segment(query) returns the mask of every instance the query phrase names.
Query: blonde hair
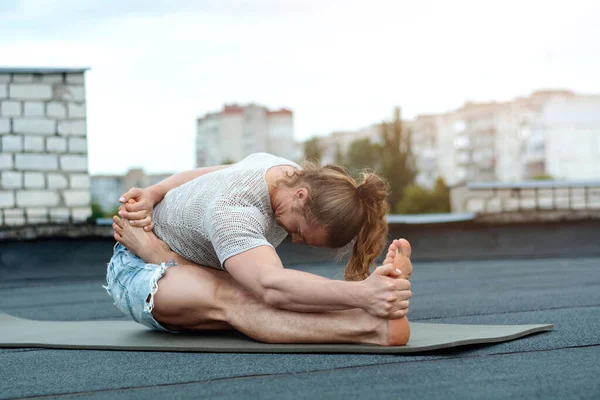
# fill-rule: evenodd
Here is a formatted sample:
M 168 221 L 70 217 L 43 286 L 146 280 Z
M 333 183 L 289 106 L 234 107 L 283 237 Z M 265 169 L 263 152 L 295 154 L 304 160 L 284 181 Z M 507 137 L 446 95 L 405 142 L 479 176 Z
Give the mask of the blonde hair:
M 360 183 L 357 183 L 343 167 L 332 165 L 320 166 L 307 161 L 303 165 L 303 169 L 290 175 L 282 183 L 289 187 L 305 186 L 309 193 L 302 212 L 309 223 L 314 223 L 327 229 L 328 233 L 327 248 L 342 248 L 354 240 L 352 252 L 345 271 L 345 279 L 354 281 L 366 279 L 370 273 L 370 267 L 381 253 L 386 244 L 388 229 L 386 217 L 389 211 L 387 196 L 389 191 L 386 182 L 375 173 L 364 170 L 361 174 Z

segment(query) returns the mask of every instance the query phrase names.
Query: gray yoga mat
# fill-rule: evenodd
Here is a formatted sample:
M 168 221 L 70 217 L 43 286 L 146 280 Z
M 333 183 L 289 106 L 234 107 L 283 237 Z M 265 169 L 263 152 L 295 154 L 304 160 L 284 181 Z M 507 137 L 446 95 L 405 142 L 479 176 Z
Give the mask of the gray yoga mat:
M 411 322 L 411 337 L 407 346 L 384 346 L 349 344 L 268 344 L 255 341 L 237 332 L 216 332 L 193 334 L 175 334 L 152 331 L 134 322 L 124 321 L 36 321 L 23 319 L 0 313 L 0 348 L 20 348 L 31 347 L 69 349 L 91 349 L 147 351 L 210 352 L 257 353 L 379 353 L 396 354 L 429 351 L 476 344 L 494 343 L 516 339 L 528 335 L 553 329 L 553 325 L 548 324 L 536 325 L 466 325 Z

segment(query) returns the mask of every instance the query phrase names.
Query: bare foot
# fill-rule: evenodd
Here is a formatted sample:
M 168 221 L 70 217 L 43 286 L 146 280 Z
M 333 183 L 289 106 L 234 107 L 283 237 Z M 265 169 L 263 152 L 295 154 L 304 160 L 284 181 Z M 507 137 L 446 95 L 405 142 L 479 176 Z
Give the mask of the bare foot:
M 401 278 L 410 279 L 413 270 L 411 261 L 410 260 L 411 252 L 411 248 L 410 244 L 407 240 L 403 239 L 395 239 L 390 245 L 385 259 L 382 265 L 392 264 L 402 272 Z
M 410 325 L 408 319 L 405 317 L 401 318 L 387 321 L 387 345 L 392 346 L 401 346 L 407 344 L 410 338 Z
M 367 313 L 362 310 L 356 310 L 357 314 L 355 318 L 356 323 L 364 328 L 371 333 L 358 342 L 363 343 L 368 343 L 383 346 L 402 346 L 408 343 L 410 336 L 410 327 L 408 319 L 405 317 L 398 319 L 388 320 L 379 318 Z
M 161 240 L 152 232 L 148 232 L 138 227 L 131 226 L 128 220 L 122 219 L 114 215 L 113 222 L 114 238 L 129 250 L 147 263 L 159 264 L 163 262 L 167 262 L 174 258 L 174 254 L 170 249 L 166 243 Z
M 393 262 L 399 246 L 399 240 L 395 239 L 390 245 L 387 252 L 385 260 L 384 260 L 382 265 L 392 264 Z

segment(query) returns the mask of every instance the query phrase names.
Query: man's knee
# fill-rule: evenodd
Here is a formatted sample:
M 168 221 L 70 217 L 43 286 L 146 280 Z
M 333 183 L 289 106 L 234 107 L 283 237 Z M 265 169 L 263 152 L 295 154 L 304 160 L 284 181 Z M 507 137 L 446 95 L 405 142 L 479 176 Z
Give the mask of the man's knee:
M 173 267 L 166 271 L 165 275 L 158 281 L 158 289 L 154 295 L 154 303 L 153 316 L 159 321 L 168 321 L 172 324 L 187 324 L 199 322 L 203 320 L 219 319 L 219 305 L 216 299 L 216 284 L 210 276 L 199 276 L 193 268 Z

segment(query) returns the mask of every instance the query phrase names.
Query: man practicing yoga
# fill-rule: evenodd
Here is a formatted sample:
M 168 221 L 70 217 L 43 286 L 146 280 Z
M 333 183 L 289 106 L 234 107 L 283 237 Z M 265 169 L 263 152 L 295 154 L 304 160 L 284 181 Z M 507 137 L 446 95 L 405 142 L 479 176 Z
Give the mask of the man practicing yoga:
M 370 267 L 384 248 L 387 234 L 387 187 L 376 174 L 366 174 L 358 185 L 344 169 L 336 166 L 322 167 L 307 163 L 302 167 L 288 160 L 259 152 L 233 165 L 204 168 L 179 173 L 147 189 L 133 188 L 121 197 L 120 217 L 113 217 L 114 238 L 119 242 L 108 266 L 106 287 L 118 308 L 138 322 L 153 329 L 174 332 L 187 330 L 236 329 L 257 340 L 272 343 L 368 343 L 382 345 L 403 345 L 409 340 L 410 328 L 406 316 L 411 295 L 409 278 L 412 271 L 409 243 L 404 239 L 392 241 L 383 265 L 370 274 Z M 354 241 L 345 274 L 346 281 L 332 280 L 308 273 L 284 268 L 274 248 L 289 234 L 294 242 L 317 247 L 340 248 Z

